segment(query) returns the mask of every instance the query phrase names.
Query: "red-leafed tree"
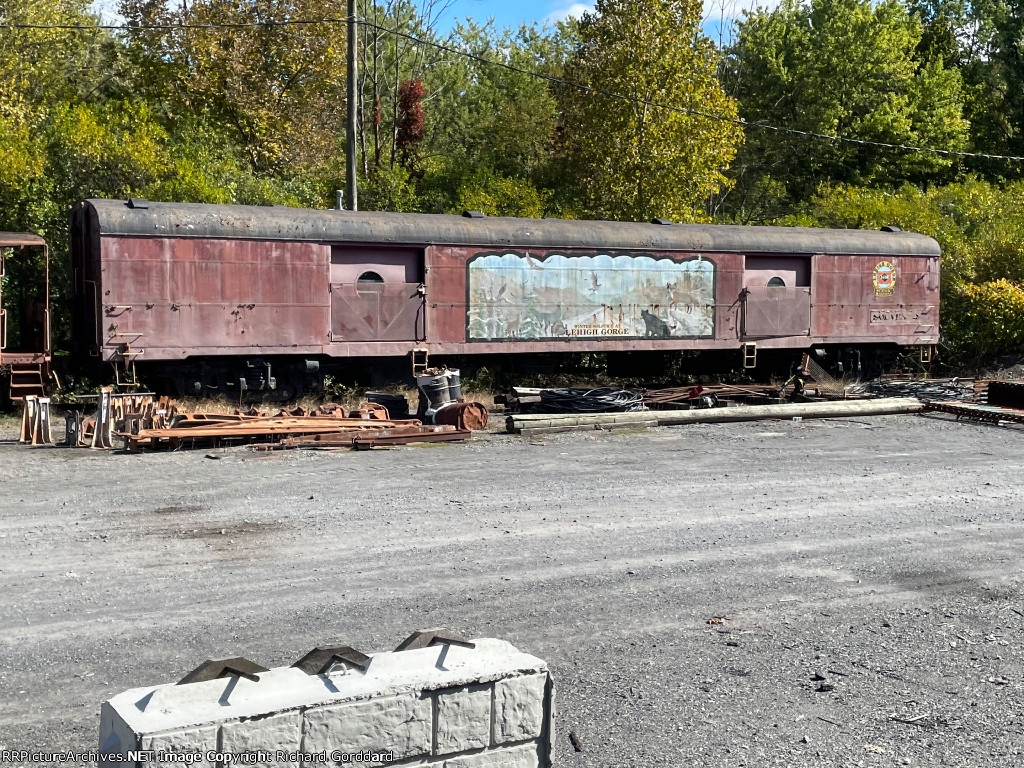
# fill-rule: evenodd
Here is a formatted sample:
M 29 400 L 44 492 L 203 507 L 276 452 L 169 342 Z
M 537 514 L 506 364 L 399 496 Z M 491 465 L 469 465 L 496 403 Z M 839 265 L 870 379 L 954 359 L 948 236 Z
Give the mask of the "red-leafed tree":
M 411 170 L 415 157 L 415 150 L 424 137 L 424 121 L 425 115 L 422 103 L 424 90 L 421 79 L 417 78 L 401 82 L 398 93 L 399 111 L 396 127 L 396 145 L 402 157 L 402 164 Z

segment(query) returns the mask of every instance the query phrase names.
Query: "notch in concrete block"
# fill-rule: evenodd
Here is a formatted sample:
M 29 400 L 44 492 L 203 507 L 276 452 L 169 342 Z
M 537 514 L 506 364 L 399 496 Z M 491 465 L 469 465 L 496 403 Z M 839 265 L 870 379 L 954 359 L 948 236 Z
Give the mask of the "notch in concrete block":
M 257 673 L 268 672 L 268 669 L 256 663 L 242 657 L 206 660 L 176 683 L 180 685 L 200 682 L 227 677 L 242 677 L 253 682 L 259 682 L 259 677 Z
M 419 649 L 440 645 L 455 645 L 472 649 L 476 647 L 474 643 L 458 635 L 446 628 L 434 628 L 436 629 L 419 630 L 413 633 L 400 644 L 395 650 L 396 652 Z
M 349 646 L 325 646 L 315 648 L 294 663 L 291 667 L 300 669 L 308 675 L 329 674 L 339 666 L 344 670 L 349 669 L 365 672 L 367 662 L 371 659 L 367 655 Z

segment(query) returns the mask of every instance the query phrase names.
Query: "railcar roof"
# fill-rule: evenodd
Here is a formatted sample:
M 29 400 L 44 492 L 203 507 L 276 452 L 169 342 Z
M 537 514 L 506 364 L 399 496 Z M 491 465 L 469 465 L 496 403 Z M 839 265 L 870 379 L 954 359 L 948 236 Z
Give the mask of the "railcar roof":
M 279 206 L 247 206 L 149 202 L 94 199 L 79 204 L 95 210 L 100 235 L 291 240 L 339 243 L 426 244 L 521 248 L 635 249 L 665 251 L 801 254 L 854 254 L 888 256 L 939 256 L 938 242 L 918 233 L 788 227 L 650 223 L 493 217 L 473 218 L 449 215 L 302 209 Z
M 40 246 L 45 244 L 45 240 L 41 237 L 30 233 L 12 232 L 0 232 L 0 247 Z

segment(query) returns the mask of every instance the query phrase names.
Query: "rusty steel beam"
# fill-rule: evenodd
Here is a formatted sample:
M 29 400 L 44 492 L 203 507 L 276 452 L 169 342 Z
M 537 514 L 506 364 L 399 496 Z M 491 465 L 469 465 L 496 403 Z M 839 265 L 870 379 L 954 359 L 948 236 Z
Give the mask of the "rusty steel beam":
M 425 426 L 393 427 L 395 428 L 325 433 L 283 438 L 281 443 L 284 447 L 351 446 L 356 439 L 371 439 L 398 436 L 405 436 L 412 437 L 442 433 L 451 433 L 457 431 L 456 427 L 449 425 L 423 425 Z
M 329 416 L 283 417 L 247 417 L 240 420 L 223 421 L 195 420 L 192 426 L 143 429 L 118 433 L 125 441 L 125 449 L 132 452 L 144 447 L 154 447 L 165 443 L 171 447 L 178 447 L 185 441 L 198 441 L 205 445 L 214 445 L 220 442 L 250 442 L 262 439 L 269 441 L 297 436 L 339 436 L 339 444 L 351 444 L 351 438 L 346 439 L 344 435 L 372 433 L 384 439 L 398 432 L 410 432 L 417 435 L 423 427 L 418 420 L 353 419 Z M 438 428 L 432 427 L 427 431 L 432 432 Z
M 441 432 L 414 434 L 384 434 L 374 437 L 363 435 L 357 435 L 351 444 L 357 449 L 367 449 L 424 442 L 444 442 L 465 440 L 472 437 L 472 430 L 453 430 Z

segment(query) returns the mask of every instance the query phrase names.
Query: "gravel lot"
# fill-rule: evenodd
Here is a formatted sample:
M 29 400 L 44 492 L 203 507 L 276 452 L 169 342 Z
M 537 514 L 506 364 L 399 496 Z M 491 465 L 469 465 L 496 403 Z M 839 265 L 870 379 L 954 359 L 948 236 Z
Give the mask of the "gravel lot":
M 444 625 L 468 635 L 504 638 L 550 662 L 557 686 L 556 766 L 1014 766 L 1024 764 L 1024 505 L 1021 491 L 1024 431 L 917 415 L 859 419 L 690 426 L 637 433 L 568 433 L 537 440 L 489 434 L 467 443 L 363 452 L 253 452 L 247 449 L 134 455 L 0 445 L 0 749 L 95 750 L 100 702 L 129 687 L 177 680 L 204 659 L 241 654 L 269 666 L 289 664 L 313 646 L 339 640 L 366 651 L 390 649 L 414 629 Z M 568 732 L 577 732 L 585 751 L 574 753 Z

